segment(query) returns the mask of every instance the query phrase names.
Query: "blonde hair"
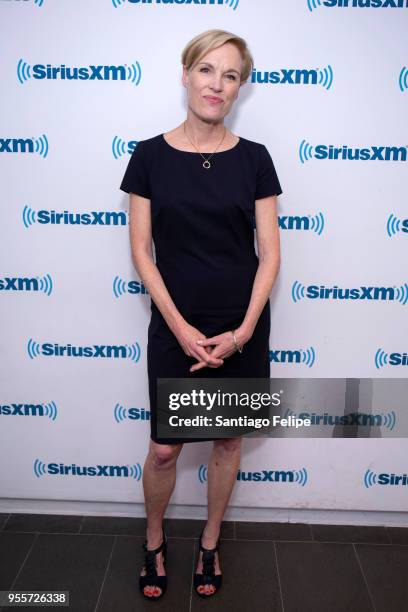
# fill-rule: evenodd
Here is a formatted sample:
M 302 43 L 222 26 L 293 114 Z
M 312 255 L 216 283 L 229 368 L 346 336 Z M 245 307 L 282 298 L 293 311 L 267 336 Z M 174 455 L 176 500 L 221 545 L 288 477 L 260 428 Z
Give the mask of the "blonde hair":
M 181 58 L 182 64 L 186 67 L 187 71 L 191 70 L 207 53 L 220 46 L 228 42 L 234 44 L 240 52 L 243 62 L 241 74 L 241 83 L 246 82 L 253 69 L 254 61 L 250 52 L 244 39 L 228 31 L 217 29 L 210 29 L 196 36 L 187 44 L 182 52 Z

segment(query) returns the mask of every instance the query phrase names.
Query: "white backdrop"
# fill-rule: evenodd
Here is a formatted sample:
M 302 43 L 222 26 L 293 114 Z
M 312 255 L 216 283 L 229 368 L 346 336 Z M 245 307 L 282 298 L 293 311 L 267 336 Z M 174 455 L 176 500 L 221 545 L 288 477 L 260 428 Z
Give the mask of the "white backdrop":
M 408 2 L 325 2 L 318 0 L 235 0 L 176 2 L 0 0 L 1 49 L 1 244 L 0 303 L 1 308 L 0 497 L 12 499 L 143 502 L 141 475 L 149 435 L 146 345 L 151 300 L 132 266 L 128 233 L 128 196 L 118 189 L 129 158 L 138 141 L 175 128 L 186 116 L 185 91 L 181 84 L 180 51 L 195 34 L 215 26 L 245 37 L 256 60 L 253 80 L 244 86 L 226 123 L 234 133 L 265 144 L 272 155 L 284 193 L 279 197 L 282 267 L 271 297 L 271 377 L 336 377 L 401 379 L 397 398 L 384 397 L 379 411 L 405 416 L 407 391 L 407 206 Z M 237 507 L 396 510 L 406 509 L 406 440 L 389 437 L 384 429 L 381 439 L 336 439 L 322 438 L 245 440 L 239 478 L 230 504 Z M 181 456 L 173 504 L 205 504 L 206 465 L 211 445 L 205 443 L 186 445 Z M 356 289 L 359 299 L 316 298 L 312 287 Z M 336 413 L 322 398 L 315 399 L 314 412 Z M 405 476 L 395 485 L 391 475 Z

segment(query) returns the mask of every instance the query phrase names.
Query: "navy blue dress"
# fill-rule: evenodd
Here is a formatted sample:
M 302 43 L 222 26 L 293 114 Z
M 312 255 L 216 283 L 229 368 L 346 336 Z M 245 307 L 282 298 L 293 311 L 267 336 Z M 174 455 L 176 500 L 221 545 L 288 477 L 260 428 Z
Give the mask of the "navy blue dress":
M 234 147 L 226 151 L 216 152 L 211 159 L 211 169 L 203 169 L 203 160 L 199 153 L 182 151 L 173 147 L 160 134 L 138 143 L 131 156 L 120 187 L 126 194 L 131 192 L 150 199 L 152 232 L 156 255 L 156 264 L 172 299 L 184 318 L 208 337 L 236 328 L 242 323 L 249 303 L 258 264 L 254 241 L 255 199 L 283 193 L 271 157 L 265 145 L 241 138 Z M 156 434 L 156 414 L 156 378 L 219 377 L 231 377 L 270 378 L 269 347 L 270 323 L 270 303 L 268 299 L 257 323 L 252 337 L 245 345 L 242 353 L 236 351 L 218 368 L 205 367 L 195 372 L 188 372 L 191 365 L 197 363 L 197 359 L 186 355 L 152 299 L 151 317 L 148 329 L 147 359 L 151 418 L 151 438 L 158 443 L 169 444 L 207 440 L 209 439 L 158 438 Z

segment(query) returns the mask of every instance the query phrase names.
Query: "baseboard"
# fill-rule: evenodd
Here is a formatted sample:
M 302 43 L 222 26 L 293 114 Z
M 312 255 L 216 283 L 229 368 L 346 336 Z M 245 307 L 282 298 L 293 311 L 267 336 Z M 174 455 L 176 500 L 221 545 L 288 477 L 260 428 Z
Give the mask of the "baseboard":
M 408 512 L 380 511 L 357 511 L 310 509 L 266 508 L 242 507 L 229 507 L 226 512 L 225 521 L 279 522 L 360 525 L 372 525 L 408 527 Z M 144 505 L 139 503 L 122 503 L 87 501 L 67 501 L 0 498 L 0 513 L 60 514 L 71 515 L 113 516 L 122 517 L 145 517 Z M 192 519 L 204 519 L 207 515 L 206 506 L 170 504 L 166 512 L 166 518 Z

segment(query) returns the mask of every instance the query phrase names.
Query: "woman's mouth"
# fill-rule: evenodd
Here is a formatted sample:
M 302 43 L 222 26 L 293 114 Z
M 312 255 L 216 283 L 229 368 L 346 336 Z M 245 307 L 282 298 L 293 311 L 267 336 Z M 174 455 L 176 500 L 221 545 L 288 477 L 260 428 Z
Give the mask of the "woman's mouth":
M 204 96 L 205 99 L 211 104 L 219 104 L 223 102 L 223 101 L 221 98 L 209 96 Z

